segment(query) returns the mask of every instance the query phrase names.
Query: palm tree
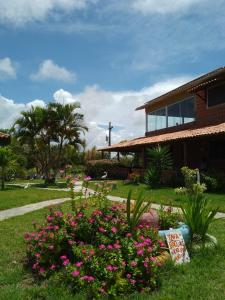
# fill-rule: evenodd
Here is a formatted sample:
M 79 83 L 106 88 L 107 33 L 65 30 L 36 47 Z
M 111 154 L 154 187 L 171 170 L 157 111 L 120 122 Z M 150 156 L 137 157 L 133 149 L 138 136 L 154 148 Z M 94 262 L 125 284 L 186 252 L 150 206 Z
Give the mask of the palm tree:
M 35 108 L 32 107 L 30 111 L 22 112 L 22 117 L 16 121 L 13 128 L 16 136 L 21 143 L 25 146 L 27 146 L 32 159 L 36 162 L 36 166 L 48 182 L 50 178 L 50 171 L 53 170 L 54 176 L 60 166 L 63 155 L 63 148 L 67 145 L 73 145 L 77 150 L 84 145 L 84 141 L 81 138 L 81 133 L 85 133 L 87 128 L 83 123 L 83 115 L 77 112 L 79 105 L 77 104 L 69 104 L 63 105 L 59 103 L 50 103 L 44 108 L 37 107 Z

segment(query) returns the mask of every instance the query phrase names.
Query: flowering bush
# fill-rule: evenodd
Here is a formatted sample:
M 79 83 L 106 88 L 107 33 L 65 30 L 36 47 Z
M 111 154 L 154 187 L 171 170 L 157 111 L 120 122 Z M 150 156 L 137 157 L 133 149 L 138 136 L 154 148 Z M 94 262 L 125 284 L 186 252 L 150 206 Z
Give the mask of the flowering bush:
M 78 213 L 69 214 L 65 214 L 61 211 L 55 211 L 51 210 L 43 226 L 35 227 L 35 231 L 30 233 L 25 233 L 25 240 L 27 244 L 27 263 L 37 275 L 44 278 L 56 273 L 56 278 L 71 287 L 74 292 L 79 292 L 84 291 L 94 298 L 104 294 L 114 296 L 131 293 L 137 291 L 149 291 L 157 287 L 158 271 L 160 264 L 157 258 L 164 246 L 163 242 L 157 239 L 157 233 L 147 224 L 139 224 L 136 229 L 135 234 L 130 233 L 129 228 L 127 224 L 123 206 L 113 206 L 95 210 L 88 212 L 82 207 Z

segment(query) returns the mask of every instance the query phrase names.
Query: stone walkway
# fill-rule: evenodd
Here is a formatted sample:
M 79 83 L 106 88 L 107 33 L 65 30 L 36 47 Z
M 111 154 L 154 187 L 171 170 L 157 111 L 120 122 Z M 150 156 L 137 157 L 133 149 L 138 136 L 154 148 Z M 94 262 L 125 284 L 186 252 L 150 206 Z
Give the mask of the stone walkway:
M 55 205 L 64 203 L 66 201 L 70 200 L 70 198 L 64 198 L 60 199 L 57 199 L 39 202 L 37 203 L 25 205 L 26 206 L 17 207 L 1 211 L 0 212 L 0 221 L 13 217 L 26 214 L 27 213 L 35 211 L 52 205 Z
M 58 199 L 39 202 L 38 203 L 30 204 L 20 207 L 13 208 L 1 211 L 0 212 L 0 221 L 6 219 L 17 216 L 26 214 L 27 213 L 47 207 L 53 205 L 61 204 L 65 202 L 66 201 L 70 200 L 70 198 L 61 198 L 63 199 Z M 125 203 L 127 199 L 123 198 L 109 195 L 108 198 L 111 201 Z M 78 193 L 81 189 L 82 182 L 77 182 L 75 187 L 74 190 Z M 225 213 L 219 212 L 218 212 L 215 217 L 216 218 L 225 218 Z M 38 188 L 41 189 L 56 190 L 56 191 L 60 190 L 61 191 L 68 191 L 69 189 L 46 188 L 45 188 Z M 161 206 L 158 204 L 152 203 L 151 208 L 159 210 Z M 181 209 L 177 207 L 172 207 L 173 211 L 176 212 L 181 212 Z M 93 194 L 95 190 L 89 189 L 87 191 L 88 194 Z M 165 208 L 169 208 L 169 206 L 162 206 Z

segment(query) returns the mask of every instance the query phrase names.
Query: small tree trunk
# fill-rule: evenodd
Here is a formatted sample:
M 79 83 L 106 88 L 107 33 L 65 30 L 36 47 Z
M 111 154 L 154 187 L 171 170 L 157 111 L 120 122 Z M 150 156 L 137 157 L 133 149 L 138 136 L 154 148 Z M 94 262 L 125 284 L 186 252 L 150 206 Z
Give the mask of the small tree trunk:
M 2 178 L 1 189 L 4 190 L 5 186 L 5 171 L 3 166 L 2 169 L 2 173 L 1 171 Z

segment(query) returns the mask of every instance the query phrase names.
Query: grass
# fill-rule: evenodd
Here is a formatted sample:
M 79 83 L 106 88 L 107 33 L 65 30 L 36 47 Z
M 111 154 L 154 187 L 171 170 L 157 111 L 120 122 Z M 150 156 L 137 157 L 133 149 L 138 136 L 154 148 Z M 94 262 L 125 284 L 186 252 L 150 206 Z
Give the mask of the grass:
M 144 184 L 135 185 L 131 184 L 126 184 L 126 185 L 121 181 L 116 181 L 116 189 L 113 189 L 110 193 L 110 195 L 118 196 L 123 198 L 127 198 L 129 192 L 132 188 L 132 199 L 137 199 L 138 196 L 141 191 L 143 191 L 145 200 L 151 201 L 152 203 L 156 203 L 160 204 L 167 205 L 179 206 L 182 200 L 182 198 L 176 194 L 173 188 L 169 188 L 151 189 L 146 185 Z M 220 212 L 225 212 L 225 194 L 207 193 L 206 192 L 206 196 L 212 201 L 212 207 L 219 207 Z M 92 182 L 90 184 L 90 188 L 94 188 L 96 183 Z
M 24 188 L 17 188 L 12 186 L 8 186 L 5 190 L 1 191 L 0 192 L 0 210 L 3 210 L 11 208 L 16 207 L 22 206 L 28 204 L 35 203 L 47 200 L 62 198 L 69 197 L 69 193 L 64 191 L 45 190 L 34 188 L 22 189 Z
M 0 299 L 9 300 L 25 300 L 36 299 L 51 300 L 55 299 L 59 300 L 86 299 L 81 295 L 72 295 L 65 287 L 55 284 L 54 281 L 48 280 L 41 283 L 35 282 L 32 276 L 22 268 L 22 262 L 25 256 L 25 246 L 23 240 L 23 233 L 32 229 L 32 220 L 42 222 L 44 216 L 47 212 L 47 208 L 38 211 L 7 220 L 1 222 L 0 231 L 1 242 L 0 245 Z M 185 300 L 190 299 L 197 300 L 219 300 L 224 299 L 225 289 L 224 283 L 225 279 L 225 220 L 221 220 L 216 222 L 211 226 L 210 233 L 217 237 L 220 245 L 215 251 L 202 253 L 192 259 L 191 263 L 177 267 L 168 267 L 162 270 L 161 279 L 161 285 L 159 290 L 150 295 L 133 295 L 127 299 L 140 300 Z M 61 205 L 64 211 L 70 210 L 70 203 Z

